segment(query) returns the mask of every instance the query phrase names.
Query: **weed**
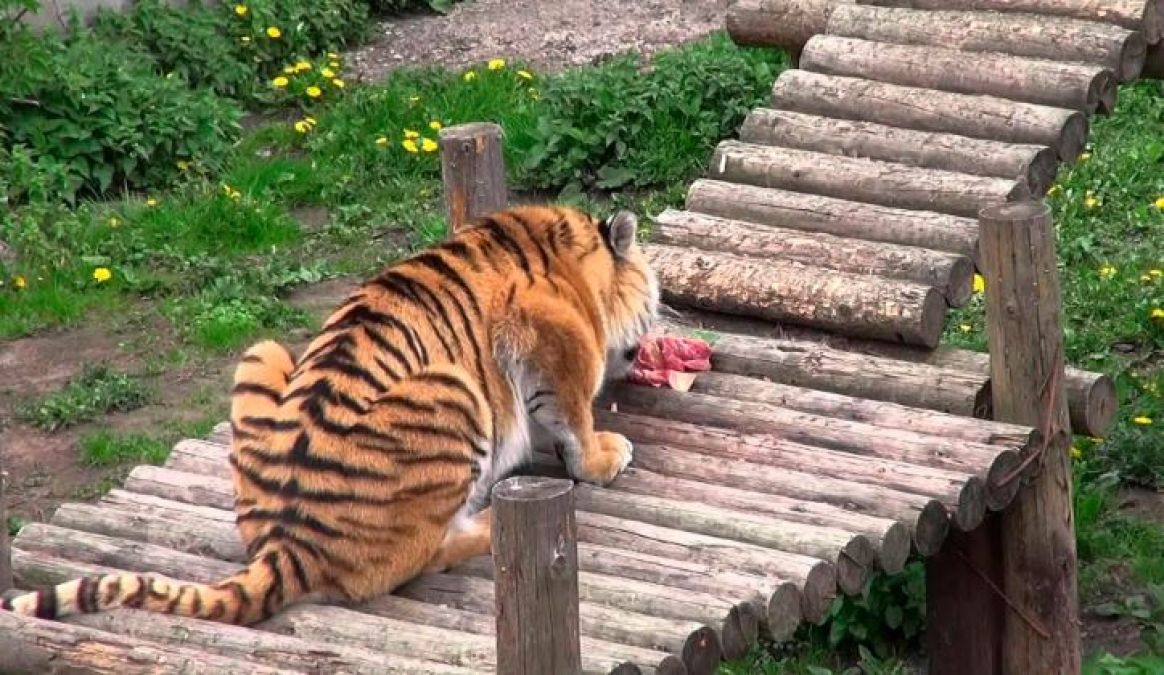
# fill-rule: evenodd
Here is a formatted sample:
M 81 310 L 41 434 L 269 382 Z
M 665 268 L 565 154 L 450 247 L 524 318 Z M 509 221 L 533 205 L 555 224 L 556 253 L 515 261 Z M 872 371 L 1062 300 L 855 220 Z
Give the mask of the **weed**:
M 15 537 L 23 527 L 25 523 L 24 519 L 14 515 L 12 515 L 7 517 L 6 522 L 7 532 L 10 537 Z
M 152 464 L 162 464 L 169 454 L 170 446 L 157 438 L 138 434 L 116 435 L 106 430 L 102 430 L 85 435 L 80 442 L 80 456 L 83 463 L 92 466 L 111 466 L 143 461 Z
M 128 375 L 117 372 L 105 365 L 88 365 L 78 377 L 70 381 L 60 390 L 22 407 L 19 415 L 31 424 L 48 431 L 53 431 L 95 419 L 104 414 L 116 412 L 125 412 L 144 407 L 152 398 L 152 393 L 137 380 Z

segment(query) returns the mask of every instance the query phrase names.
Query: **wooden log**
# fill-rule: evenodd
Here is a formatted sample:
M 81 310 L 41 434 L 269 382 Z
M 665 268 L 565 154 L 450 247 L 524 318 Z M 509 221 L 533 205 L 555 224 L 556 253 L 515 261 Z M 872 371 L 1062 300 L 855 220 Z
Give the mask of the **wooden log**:
M 718 144 L 711 163 L 710 177 L 722 180 L 764 187 L 785 189 L 893 207 L 934 211 L 962 216 L 974 216 L 985 205 L 1025 198 L 1030 194 L 1025 183 L 1012 179 L 992 178 L 860 158 L 840 157 L 817 152 L 751 144 L 728 140 Z
M 897 128 L 870 122 L 843 120 L 759 107 L 749 113 L 739 131 L 739 139 L 744 142 L 870 159 L 981 176 L 1022 180 L 1031 194 L 1042 196 L 1054 181 L 1058 170 L 1058 158 L 1052 149 L 1041 145 L 1008 143 L 949 134 Z
M 858 120 L 917 130 L 958 134 L 975 138 L 1017 143 L 1046 145 L 1056 150 L 1061 161 L 1071 162 L 1076 159 L 1085 145 L 1089 128 L 1087 116 L 1083 112 L 1015 101 L 989 96 L 977 96 L 904 86 L 858 78 L 828 75 L 801 70 L 789 70 L 780 75 L 773 87 L 773 103 L 775 107 L 798 112 L 842 119 Z
M 853 0 L 739 0 L 729 7 L 725 17 L 725 27 L 732 40 L 739 45 L 745 45 L 783 48 L 797 55 L 810 37 L 825 31 L 830 13 L 836 6 Z
M 950 306 L 961 307 L 970 298 L 974 265 L 970 258 L 921 248 L 849 239 L 827 234 L 801 232 L 673 209 L 668 209 L 654 218 L 653 238 L 657 242 L 766 259 L 785 259 L 849 273 L 872 275 L 933 286 L 941 291 Z
M 846 238 L 913 246 L 967 256 L 977 262 L 977 224 L 975 220 L 928 211 L 901 209 L 785 190 L 730 183 L 700 178 L 694 182 L 688 191 L 685 206 L 687 210 L 725 218 L 732 218 L 780 228 L 841 236 Z
M 1078 672 L 1081 666 L 1077 569 L 1071 489 L 1070 424 L 1065 388 L 1061 300 L 1055 249 L 1055 235 L 1048 206 L 1042 202 L 1029 202 L 985 211 L 979 216 L 982 229 L 984 276 L 986 280 L 987 334 L 992 347 L 991 370 L 996 417 L 1004 421 L 1031 425 L 1043 430 L 1045 445 L 1035 450 L 1041 469 L 1000 519 L 1004 591 L 1029 616 L 1006 615 L 1002 655 L 1004 672 Z
M 8 474 L 0 462 L 0 593 L 13 587 L 13 583 L 11 563 L 11 547 L 8 529 L 7 501 L 6 497 Z
M 1094 113 L 1098 110 L 1109 112 L 1114 108 L 1117 82 L 1113 73 L 1101 66 L 1034 59 L 995 53 L 968 52 L 940 47 L 892 44 L 828 35 L 818 35 L 807 41 L 799 66 L 805 70 L 833 75 L 863 78 L 900 85 L 971 95 L 986 95 L 1030 103 Z
M 496 569 L 496 587 L 497 665 L 501 672 L 523 675 L 558 672 L 568 675 L 581 672 L 577 553 L 572 484 L 568 481 L 519 475 L 500 482 L 492 488 L 493 529 L 492 548 Z
M 195 504 L 233 511 L 234 505 L 234 490 L 229 478 L 188 473 L 171 469 L 149 465 L 140 465 L 131 470 L 125 481 L 125 488 L 130 491 L 191 504 Z
M 441 154 L 442 182 L 445 193 L 449 236 L 462 229 L 474 220 L 506 207 L 508 200 L 502 145 L 502 128 L 495 123 L 471 123 L 447 127 L 440 130 L 439 139 Z
M 1164 42 L 1152 46 L 1148 49 L 1144 69 L 1142 75 L 1145 79 L 1164 79 Z
M 998 514 L 990 514 L 981 526 L 970 532 L 953 532 L 941 551 L 926 561 L 926 644 L 929 657 L 943 663 L 943 673 L 954 675 L 977 675 L 1001 673 L 1001 639 L 1004 616 L 1008 610 L 1004 599 L 982 579 L 987 579 L 997 588 L 1001 588 L 1001 553 L 999 549 Z
M 1073 18 L 1031 14 L 952 10 L 920 10 L 850 4 L 837 6 L 831 14 L 826 32 L 830 35 L 897 44 L 933 46 L 972 52 L 997 52 L 1052 61 L 1094 63 L 1112 70 L 1120 82 L 1131 82 L 1139 76 L 1144 62 L 1147 44 L 1142 32 L 1114 25 Z
M 644 416 L 595 411 L 604 429 L 634 434 L 636 444 L 647 448 L 642 461 L 634 465 L 673 478 L 677 476 L 762 493 L 769 506 L 752 506 L 758 510 L 779 513 L 782 507 L 801 510 L 802 518 L 842 518 L 834 509 L 873 516 L 877 521 L 892 520 L 905 523 L 916 517 L 915 539 L 919 552 L 926 556 L 935 552 L 945 534 L 945 517 L 933 523 L 924 520 L 929 500 L 938 500 L 955 514 L 955 520 L 966 529 L 979 523 L 985 510 L 985 489 L 981 479 L 954 471 L 932 469 L 878 456 L 859 456 L 772 438 Z M 645 481 L 638 474 L 616 482 L 612 487 L 632 489 Z M 798 471 L 811 477 L 812 486 L 799 483 L 800 475 L 777 475 L 782 471 Z M 874 523 L 865 523 L 855 529 L 869 533 Z M 716 497 L 716 501 L 733 499 L 730 492 Z M 708 455 L 717 459 L 714 466 L 708 466 Z M 841 497 L 846 491 L 853 496 L 848 501 Z M 656 451 L 657 444 L 666 447 L 665 452 Z M 660 485 L 660 489 L 669 494 L 673 491 Z M 686 481 L 675 481 L 686 488 Z
M 1010 503 L 1017 489 L 1013 481 L 1001 482 L 1002 477 L 1010 474 L 1019 462 L 1019 447 L 990 446 L 875 427 L 847 420 L 824 418 L 764 404 L 708 396 L 695 393 L 620 384 L 612 387 L 602 400 L 616 400 L 620 411 L 668 419 L 678 418 L 692 424 L 713 426 L 841 451 L 860 456 L 874 456 L 978 476 L 985 481 L 987 506 L 997 511 Z
M 1159 42 L 1164 33 L 1164 13 L 1159 0 L 1106 0 L 1100 3 L 1093 0 L 861 0 L 861 4 L 905 7 L 928 10 L 960 10 L 1014 12 L 1067 17 L 1116 25 L 1133 30 L 1142 30 L 1149 44 Z
M 75 625 L 21 616 L 8 612 L 0 612 L 0 673 L 47 673 L 70 672 L 115 675 L 203 674 L 208 675 L 270 675 L 298 673 L 299 669 L 281 669 L 170 645 L 164 647 L 142 640 Z
M 666 302 L 779 321 L 791 321 L 868 337 L 933 347 L 940 339 L 946 304 L 942 294 L 935 288 L 893 280 L 837 272 L 788 261 L 759 261 L 730 255 L 652 244 L 647 249 L 647 255 L 658 276 L 663 298 Z

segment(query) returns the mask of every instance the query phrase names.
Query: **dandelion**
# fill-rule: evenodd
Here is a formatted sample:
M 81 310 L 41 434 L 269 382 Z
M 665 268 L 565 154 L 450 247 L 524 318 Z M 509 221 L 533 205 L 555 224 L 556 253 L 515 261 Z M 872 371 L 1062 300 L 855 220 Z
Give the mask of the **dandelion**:
M 307 123 L 313 127 L 317 124 L 317 120 L 314 117 L 310 116 L 306 116 L 304 119 Z
M 281 30 L 277 27 L 273 26 L 269 26 L 266 30 L 266 34 L 269 38 L 274 39 L 280 38 L 282 34 Z
M 1110 265 L 1105 264 L 1100 267 L 1098 271 L 1100 277 L 1106 279 L 1113 277 L 1117 273 L 1117 269 Z
M 342 79 L 336 78 L 331 81 L 333 85 L 337 88 L 341 88 L 341 89 L 345 87 L 345 83 Z
M 974 274 L 973 281 L 973 292 L 977 294 L 983 293 L 985 288 L 985 281 L 983 276 L 979 274 Z
M 1056 194 L 1060 191 L 1060 187 L 1057 185 L 1052 185 L 1047 191 L 1047 196 L 1052 196 Z
M 183 172 L 187 171 L 189 168 L 189 162 L 185 160 L 179 160 L 175 163 L 178 169 Z
M 335 61 L 330 61 L 328 64 L 329 67 L 333 69 L 338 69 L 341 67 L 339 62 Z
M 382 147 L 386 146 L 388 143 L 388 138 L 384 136 L 380 136 L 375 139 L 375 144 Z
M 327 54 L 327 58 L 333 61 L 337 61 L 340 60 L 340 56 L 337 54 L 333 52 L 328 52 Z
M 1152 418 L 1145 416 L 1137 416 L 1132 420 L 1135 424 L 1143 426 L 1151 425 L 1153 422 Z
M 404 131 L 404 138 L 412 140 L 419 138 L 420 136 L 419 132 L 414 130 L 406 129 Z
M 272 80 L 271 85 L 277 88 L 285 88 L 289 83 L 289 79 L 284 76 L 278 76 Z
M 1100 437 L 1088 437 L 1091 442 L 1096 444 L 1100 444 L 1104 442 L 1104 439 Z
M 1149 316 L 1153 319 L 1164 319 L 1164 308 L 1157 307 L 1152 309 Z
M 236 189 L 227 184 L 223 183 L 222 186 L 225 195 L 229 198 L 233 200 L 237 200 L 241 198 L 241 193 Z
M 15 275 L 12 280 L 13 286 L 19 290 L 24 290 L 27 286 L 27 281 L 25 277 L 21 275 Z
M 335 72 L 330 68 L 324 67 L 320 72 L 323 77 L 330 79 L 335 77 Z
M 117 228 L 120 224 L 120 220 L 115 216 L 111 216 L 108 220 L 108 225 L 112 228 Z
M 466 82 L 473 82 L 477 77 L 476 72 L 472 70 L 465 72 L 462 79 Z
M 107 267 L 98 267 L 93 272 L 92 277 L 99 283 L 106 282 L 112 278 L 112 273 Z
M 1160 196 L 1154 201 L 1154 205 L 1157 209 L 1164 210 L 1164 196 Z
M 492 71 L 500 70 L 504 68 L 506 64 L 505 60 L 500 58 L 495 58 L 488 61 L 488 69 Z
M 532 73 L 526 70 L 519 70 L 516 74 L 520 79 L 528 81 L 533 81 L 534 77 Z
M 1091 152 L 1084 152 L 1079 155 L 1078 160 L 1080 163 L 1088 161 L 1091 157 Z
M 157 206 L 158 202 L 156 198 L 150 197 L 145 202 L 146 206 L 151 207 L 151 208 Z
M 972 325 L 964 323 L 959 326 L 960 330 L 964 333 L 970 333 L 973 329 Z
M 294 130 L 301 134 L 304 134 L 311 130 L 311 126 L 305 121 L 301 120 L 294 123 Z
M 1094 208 L 1100 204 L 1100 200 L 1093 195 L 1089 193 L 1084 200 L 1084 204 L 1086 208 L 1090 209 Z
M 293 66 L 287 66 L 283 68 L 283 73 L 290 75 L 298 73 L 298 70 Z
M 1082 451 L 1078 448 L 1073 445 L 1070 449 L 1070 454 L 1073 459 L 1078 460 L 1082 458 Z
M 307 61 L 298 61 L 294 66 L 296 72 L 304 71 L 308 71 L 312 69 L 312 64 Z
M 313 85 L 305 88 L 305 93 L 308 97 L 313 98 L 319 98 L 322 94 L 322 90 L 317 86 Z
M 421 144 L 421 149 L 425 152 L 435 152 L 438 148 L 438 143 L 432 140 L 433 139 L 423 138 Z
M 1161 277 L 1164 273 L 1159 269 L 1150 269 L 1148 273 L 1151 277 L 1157 278 Z
M 410 153 L 418 153 L 418 148 L 417 144 L 414 139 L 409 138 L 402 141 L 402 145 L 405 150 Z
M 1143 282 L 1147 283 L 1152 281 L 1153 277 L 1148 274 L 1142 274 L 1140 277 L 1140 281 Z
M 437 120 L 434 120 L 429 122 L 429 128 L 435 131 L 440 131 L 443 126 L 441 122 Z
M 244 4 L 236 4 L 233 9 L 236 15 L 241 17 L 246 16 L 250 9 Z

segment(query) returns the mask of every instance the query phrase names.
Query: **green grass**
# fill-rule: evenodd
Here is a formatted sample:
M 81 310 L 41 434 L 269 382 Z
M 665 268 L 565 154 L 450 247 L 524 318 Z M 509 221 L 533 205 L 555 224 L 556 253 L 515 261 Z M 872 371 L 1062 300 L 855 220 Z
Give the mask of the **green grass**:
M 104 429 L 89 434 L 82 438 L 79 451 L 82 463 L 92 466 L 112 466 L 130 463 L 145 462 L 153 464 L 161 464 L 168 457 L 170 445 L 159 439 L 141 434 L 117 435 Z
M 104 365 L 86 366 L 78 377 L 68 382 L 62 389 L 22 406 L 19 412 L 21 418 L 39 428 L 51 431 L 94 420 L 108 413 L 130 411 L 142 407 L 151 401 L 152 394 L 145 386 L 131 376 L 117 372 Z

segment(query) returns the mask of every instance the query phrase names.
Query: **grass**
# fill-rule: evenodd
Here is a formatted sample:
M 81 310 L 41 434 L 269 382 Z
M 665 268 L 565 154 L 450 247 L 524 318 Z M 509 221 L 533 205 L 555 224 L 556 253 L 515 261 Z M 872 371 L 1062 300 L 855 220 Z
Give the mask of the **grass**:
M 95 420 L 108 413 L 132 411 L 150 403 L 153 394 L 138 381 L 125 373 L 119 373 L 104 365 L 87 366 L 80 375 L 69 382 L 61 389 L 23 406 L 19 413 L 23 420 L 41 429 L 52 431 Z
M 92 466 L 113 466 L 121 464 L 144 462 L 152 464 L 161 464 L 168 456 L 170 445 L 158 438 L 140 434 L 118 435 L 106 430 L 100 430 L 87 435 L 80 442 L 80 456 L 83 463 Z

